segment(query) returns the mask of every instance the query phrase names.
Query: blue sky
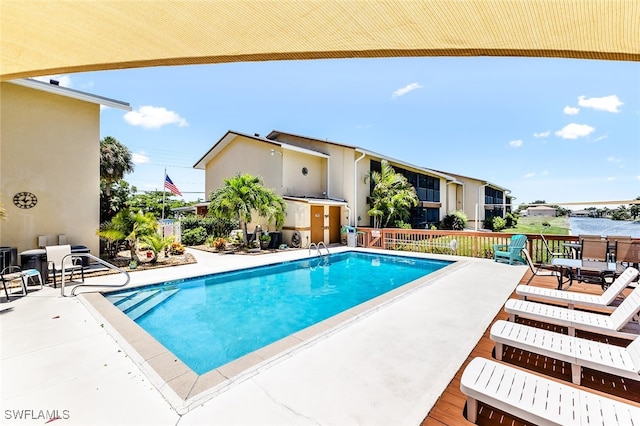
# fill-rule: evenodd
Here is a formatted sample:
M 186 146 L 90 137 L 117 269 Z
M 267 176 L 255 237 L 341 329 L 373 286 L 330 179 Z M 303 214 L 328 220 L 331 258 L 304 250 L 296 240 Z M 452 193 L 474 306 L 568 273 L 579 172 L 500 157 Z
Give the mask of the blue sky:
M 517 204 L 541 199 L 552 202 L 627 200 L 640 196 L 640 63 L 540 58 L 438 57 L 434 58 L 396 58 L 260 62 L 118 70 L 54 76 L 65 86 L 131 103 L 132 112 L 106 108 L 101 111 L 101 137 L 112 136 L 127 145 L 134 154 L 137 170 L 124 178 L 140 190 L 162 189 L 164 167 L 187 201 L 204 198 L 204 172 L 191 167 L 228 130 L 265 135 L 273 129 L 362 147 L 415 165 L 484 179 L 511 190 Z

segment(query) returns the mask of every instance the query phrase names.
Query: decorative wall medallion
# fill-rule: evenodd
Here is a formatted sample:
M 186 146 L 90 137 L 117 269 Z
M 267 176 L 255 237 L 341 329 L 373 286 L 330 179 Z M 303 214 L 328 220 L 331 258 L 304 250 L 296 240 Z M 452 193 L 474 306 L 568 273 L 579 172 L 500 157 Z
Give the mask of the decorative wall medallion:
M 18 207 L 24 209 L 28 209 L 34 207 L 37 203 L 37 198 L 34 193 L 26 192 L 20 192 L 15 194 L 13 198 L 13 203 Z

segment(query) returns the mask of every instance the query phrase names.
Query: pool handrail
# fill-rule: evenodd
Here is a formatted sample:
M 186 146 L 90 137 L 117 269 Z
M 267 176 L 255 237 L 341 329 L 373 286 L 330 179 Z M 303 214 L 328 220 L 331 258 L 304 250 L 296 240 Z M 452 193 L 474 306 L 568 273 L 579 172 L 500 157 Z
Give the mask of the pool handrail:
M 130 276 L 128 272 L 104 260 L 89 253 L 74 253 L 63 258 L 63 264 L 61 286 L 61 297 L 67 297 L 64 292 L 65 288 L 65 275 L 64 259 L 70 256 L 77 257 L 82 256 L 93 260 L 97 262 L 126 276 L 126 281 L 122 284 L 117 284 L 113 285 L 107 284 L 85 284 L 84 282 L 75 286 L 71 292 L 71 296 L 76 296 L 75 292 L 77 288 L 82 287 L 123 287 L 127 285 L 130 281 Z
M 329 249 L 328 248 L 323 241 L 321 241 L 317 243 L 311 243 L 309 246 L 309 256 L 311 255 L 311 251 L 314 246 L 318 255 L 322 255 L 321 248 L 325 249 L 327 253 L 325 254 L 330 255 Z

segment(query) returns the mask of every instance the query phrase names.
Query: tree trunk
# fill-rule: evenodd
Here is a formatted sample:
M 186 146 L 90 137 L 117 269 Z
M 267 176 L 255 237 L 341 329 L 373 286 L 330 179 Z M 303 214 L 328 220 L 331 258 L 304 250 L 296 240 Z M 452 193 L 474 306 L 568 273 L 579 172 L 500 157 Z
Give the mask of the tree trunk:
M 249 244 L 248 237 L 247 223 L 246 222 L 241 220 L 241 224 L 243 232 L 243 236 L 244 246 L 247 247 L 248 247 Z

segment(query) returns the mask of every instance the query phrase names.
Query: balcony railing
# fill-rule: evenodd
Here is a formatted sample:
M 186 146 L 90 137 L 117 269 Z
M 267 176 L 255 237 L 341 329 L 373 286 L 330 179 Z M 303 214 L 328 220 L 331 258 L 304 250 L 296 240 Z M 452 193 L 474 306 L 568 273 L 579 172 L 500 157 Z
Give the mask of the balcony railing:
M 493 259 L 493 244 L 508 244 L 513 233 L 427 230 L 387 228 L 383 229 L 363 228 L 358 228 L 358 246 L 372 248 L 378 248 L 392 250 L 401 250 L 428 253 L 447 254 L 454 254 L 459 256 L 476 257 Z M 540 236 L 535 234 L 526 234 L 528 238 L 527 248 L 531 255 L 534 263 L 550 263 L 550 256 Z M 552 252 L 562 252 L 567 250 L 562 243 L 577 242 L 578 236 L 552 235 L 544 235 Z

